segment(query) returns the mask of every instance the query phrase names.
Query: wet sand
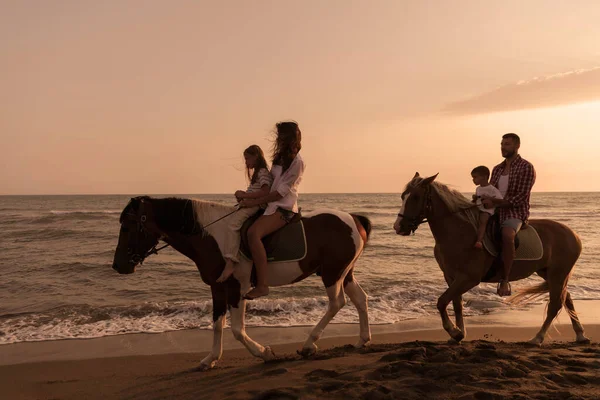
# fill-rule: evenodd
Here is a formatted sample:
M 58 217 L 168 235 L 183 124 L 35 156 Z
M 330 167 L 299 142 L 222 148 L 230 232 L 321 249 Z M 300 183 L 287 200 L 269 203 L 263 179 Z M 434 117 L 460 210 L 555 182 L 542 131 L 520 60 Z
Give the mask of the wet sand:
M 260 343 L 271 345 L 277 357 L 276 361 L 265 363 L 253 357 L 233 339 L 230 330 L 225 330 L 224 355 L 215 369 L 202 373 L 197 367 L 211 345 L 211 332 L 195 330 L 152 334 L 135 334 L 92 339 L 9 344 L 0 346 L 0 392 L 5 399 L 222 399 L 318 399 L 325 398 L 388 399 L 567 399 L 600 399 L 600 346 L 596 343 L 600 335 L 600 301 L 580 301 L 575 303 L 591 344 L 577 344 L 566 313 L 561 314 L 555 329 L 551 329 L 544 345 L 539 347 L 522 343 L 535 335 L 543 318 L 543 306 L 477 317 L 467 317 L 467 339 L 461 345 L 447 344 L 448 337 L 436 316 L 396 324 L 372 326 L 373 342 L 368 348 L 356 349 L 350 345 L 357 341 L 358 325 L 330 325 L 319 344 L 320 350 L 315 356 L 303 358 L 296 354 L 311 328 L 248 328 L 248 334 Z

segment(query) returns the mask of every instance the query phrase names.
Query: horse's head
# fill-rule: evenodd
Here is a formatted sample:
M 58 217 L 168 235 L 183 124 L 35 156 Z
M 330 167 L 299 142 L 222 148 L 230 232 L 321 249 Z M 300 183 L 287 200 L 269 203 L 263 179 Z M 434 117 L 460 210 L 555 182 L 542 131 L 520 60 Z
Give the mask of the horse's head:
M 117 246 L 114 257 L 112 268 L 121 274 L 129 274 L 134 272 L 137 265 L 143 262 L 149 251 L 157 244 L 159 239 L 157 235 L 148 230 L 148 226 L 152 218 L 152 211 L 149 197 L 137 197 L 131 199 L 123 211 L 120 217 L 120 221 L 121 227 Z
M 397 234 L 406 236 L 415 231 L 421 223 L 423 223 L 427 215 L 431 210 L 431 183 L 436 179 L 438 174 L 427 178 L 421 178 L 418 171 L 407 185 L 401 196 L 402 204 L 400 211 L 394 225 L 394 229 Z

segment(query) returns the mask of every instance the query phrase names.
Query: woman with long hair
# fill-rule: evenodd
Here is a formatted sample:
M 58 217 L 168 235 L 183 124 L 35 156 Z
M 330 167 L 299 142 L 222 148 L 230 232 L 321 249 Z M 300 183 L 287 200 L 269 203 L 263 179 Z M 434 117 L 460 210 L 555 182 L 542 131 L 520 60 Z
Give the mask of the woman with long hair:
M 267 257 L 262 238 L 274 232 L 289 223 L 298 212 L 298 187 L 305 169 L 305 165 L 299 153 L 301 149 L 301 132 L 297 123 L 293 121 L 284 121 L 276 124 L 271 173 L 273 177 L 273 182 L 269 194 L 264 197 L 253 199 L 243 199 L 240 203 L 240 207 L 254 207 L 260 204 L 268 203 L 264 213 L 251 227 L 248 232 L 249 244 L 257 274 L 257 285 L 243 297 L 250 300 L 267 295 L 269 291 L 267 276 Z

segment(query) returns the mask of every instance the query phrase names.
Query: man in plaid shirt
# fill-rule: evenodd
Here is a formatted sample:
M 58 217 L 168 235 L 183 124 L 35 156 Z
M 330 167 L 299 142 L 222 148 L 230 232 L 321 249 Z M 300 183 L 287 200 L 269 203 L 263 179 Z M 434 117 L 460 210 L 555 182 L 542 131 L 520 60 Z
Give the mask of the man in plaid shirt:
M 533 165 L 521 157 L 518 153 L 520 146 L 520 137 L 513 133 L 508 133 L 502 136 L 501 151 L 505 161 L 494 167 L 490 183 L 501 191 L 502 199 L 483 197 L 482 202 L 485 208 L 497 207 L 498 214 L 502 232 L 503 277 L 499 283 L 497 291 L 500 296 L 508 296 L 512 294 L 509 282 L 509 275 L 515 256 L 515 248 L 514 243 L 516 235 L 529 218 L 530 212 L 530 194 L 536 178 L 536 174 Z

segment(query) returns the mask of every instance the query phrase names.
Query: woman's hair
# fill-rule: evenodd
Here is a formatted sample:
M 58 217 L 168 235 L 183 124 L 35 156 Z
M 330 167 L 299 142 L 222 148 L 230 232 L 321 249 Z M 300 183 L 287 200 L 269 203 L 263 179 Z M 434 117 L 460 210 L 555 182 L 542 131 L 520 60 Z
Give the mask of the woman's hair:
M 283 171 L 286 171 L 290 166 L 295 156 L 296 150 L 300 148 L 300 136 L 301 132 L 298 125 L 295 121 L 285 121 L 276 123 L 275 130 L 276 135 L 273 147 L 273 157 L 272 162 L 277 165 L 281 165 Z
M 258 174 L 260 170 L 264 168 L 268 170 L 268 166 L 263 152 L 261 148 L 257 145 L 252 145 L 244 150 L 243 154 L 246 155 L 255 156 L 256 160 L 255 167 L 251 168 L 246 167 L 247 173 L 248 178 L 251 184 L 254 184 L 258 178 Z

